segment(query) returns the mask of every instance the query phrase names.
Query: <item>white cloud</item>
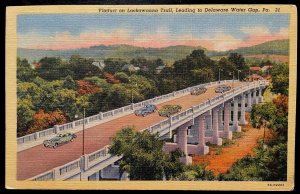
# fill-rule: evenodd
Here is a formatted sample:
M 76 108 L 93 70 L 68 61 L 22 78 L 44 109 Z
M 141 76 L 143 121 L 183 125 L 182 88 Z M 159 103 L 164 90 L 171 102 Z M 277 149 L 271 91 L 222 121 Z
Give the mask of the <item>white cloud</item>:
M 269 34 L 271 34 L 270 30 L 265 26 L 254 26 L 250 27 L 242 27 L 241 26 L 240 31 L 250 36 L 261 36 Z
M 280 28 L 279 32 L 278 33 L 279 35 L 288 36 L 289 34 L 289 29 L 287 28 L 282 28 L 284 27 Z

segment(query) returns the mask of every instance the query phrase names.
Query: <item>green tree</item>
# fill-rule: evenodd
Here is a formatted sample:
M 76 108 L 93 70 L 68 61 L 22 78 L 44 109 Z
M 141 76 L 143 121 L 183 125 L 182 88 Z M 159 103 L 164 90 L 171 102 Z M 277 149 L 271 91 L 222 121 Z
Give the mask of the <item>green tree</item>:
M 276 107 L 273 103 L 269 102 L 268 103 L 258 104 L 257 104 L 252 107 L 251 114 L 251 122 L 253 127 L 259 128 L 263 127 L 264 129 L 263 143 L 264 145 L 265 133 L 265 128 L 273 126 L 276 118 L 276 111 L 277 111 Z
M 237 53 L 230 53 L 228 57 L 228 60 L 235 66 L 236 70 L 240 70 L 239 76 L 240 80 L 245 79 L 249 72 L 249 66 L 247 65 L 246 64 L 245 60 L 243 56 Z M 237 71 L 236 74 L 237 76 Z
M 126 73 L 122 72 L 116 72 L 114 75 L 115 78 L 119 80 L 123 83 L 129 83 L 130 79 L 129 81 L 129 77 Z
M 29 82 L 33 80 L 37 75 L 36 71 L 30 67 L 30 65 L 27 60 L 28 59 L 20 59 L 18 56 L 17 59 L 17 78 L 18 82 Z
M 111 85 L 111 84 L 107 87 L 102 88 L 102 90 L 96 93 L 95 93 L 88 97 L 88 101 L 90 102 L 90 107 L 88 111 L 90 115 L 91 113 L 98 114 L 101 110 L 102 112 L 129 105 L 131 102 L 131 90 L 125 87 L 124 85 L 120 84 L 115 84 Z M 141 98 L 138 93 L 134 89 L 133 91 L 133 95 L 135 99 L 139 99 Z
M 99 76 L 101 73 L 101 72 L 100 68 L 91 64 L 95 61 L 93 59 L 89 58 L 84 58 L 79 55 L 73 55 L 70 57 L 69 64 L 64 68 L 67 68 L 73 71 L 73 79 L 75 80 L 79 80 L 84 78 L 87 77 Z
M 276 113 L 276 117 L 274 121 L 272 126 L 271 126 L 276 133 L 278 135 L 284 137 L 285 140 L 287 140 L 288 130 L 288 96 L 282 95 L 278 95 L 277 97 L 273 99 L 273 102 L 277 109 Z
M 43 93 L 43 89 L 38 85 L 32 82 L 22 82 L 17 84 L 17 94 L 18 100 L 27 99 L 29 99 L 33 105 L 32 109 L 37 110 L 37 106 L 38 106 L 41 100 L 41 97 Z
M 122 67 L 126 64 L 127 64 L 127 62 L 120 59 L 115 59 L 109 58 L 104 60 L 105 65 L 104 70 L 105 71 L 111 74 L 115 74 L 114 73 L 122 71 Z
M 111 92 L 109 93 L 108 94 L 106 102 L 109 105 L 110 109 L 118 108 L 120 107 L 129 105 L 131 102 L 131 90 L 128 89 L 124 86 L 120 84 L 113 84 L 111 88 Z M 135 93 L 134 93 L 133 97 L 137 98 L 139 96 Z M 136 90 L 133 90 L 133 92 L 136 92 Z
M 135 58 L 130 61 L 130 63 L 137 66 L 142 67 L 146 65 L 148 65 L 149 62 L 146 58 L 142 57 L 137 57 L 139 58 Z
M 60 69 L 62 65 L 62 61 L 61 58 L 51 57 L 43 57 L 39 62 L 41 65 L 41 67 L 37 69 L 39 76 L 46 80 L 51 80 L 49 81 L 60 79 L 61 77 L 61 73 L 62 71 Z
M 150 79 L 145 78 L 144 76 L 138 75 L 133 75 L 129 77 L 130 81 L 130 87 L 136 85 L 136 88 L 135 88 L 138 93 L 142 98 L 141 100 L 148 99 L 156 96 L 159 95 L 159 92 L 154 81 Z
M 63 83 L 62 87 L 66 89 L 70 89 L 75 90 L 76 88 L 76 83 L 70 75 L 68 75 L 65 79 Z
M 236 72 L 237 70 L 236 66 L 230 61 L 227 58 L 223 57 L 218 61 L 218 68 L 223 70 L 221 72 L 220 70 L 220 78 L 221 80 L 232 79 L 232 76 L 230 75 L 233 71 Z M 215 73 L 219 73 L 219 70 L 219 69 L 218 70 L 218 72 Z M 216 77 L 219 76 L 215 74 Z
M 206 170 L 206 166 L 208 165 L 203 164 L 201 165 L 190 165 L 186 166 L 185 165 L 184 172 L 180 174 L 177 179 L 179 180 L 192 181 L 199 181 L 208 180 L 210 181 L 215 179 L 215 177 L 212 171 L 210 170 Z
M 31 100 L 27 98 L 19 100 L 18 99 L 17 106 L 17 136 L 22 136 L 26 134 L 32 123 L 33 116 L 35 112 L 33 109 L 33 105 Z
M 94 77 L 88 77 L 84 78 L 84 81 L 86 81 L 93 85 L 97 86 L 101 88 L 105 88 L 110 87 L 111 84 L 107 83 L 105 79 L 100 78 L 96 76 L 92 76 Z
M 123 156 L 121 160 L 120 165 L 121 172 L 124 171 L 129 172 L 131 180 L 162 180 L 165 172 L 167 172 L 168 176 L 167 178 L 175 177 L 179 172 L 181 168 L 178 168 L 178 166 L 182 165 L 179 161 L 179 155 L 174 153 L 173 156 L 168 156 L 170 155 L 164 153 L 162 149 L 164 144 L 163 140 L 159 140 L 158 134 L 152 134 L 148 131 L 139 132 L 135 131 L 133 127 L 129 127 L 123 129 L 116 134 L 113 138 L 111 146 L 109 152 L 114 155 Z M 176 172 L 172 172 L 170 169 L 171 166 L 170 163 L 174 163 L 178 170 Z
M 55 91 L 51 94 L 53 95 L 51 105 L 44 105 L 48 107 L 49 107 L 51 111 L 55 110 L 56 109 L 62 110 L 66 115 L 68 119 L 69 120 L 73 120 L 76 114 L 79 114 L 83 108 L 80 106 L 82 106 L 81 102 L 83 101 L 84 102 L 88 100 L 81 100 L 82 97 L 83 98 L 87 99 L 87 97 L 82 96 L 81 98 L 76 91 L 67 89 L 60 89 Z
M 214 79 L 214 74 L 212 73 L 211 75 L 211 72 L 215 72 L 217 68 L 214 61 L 210 59 L 210 58 L 206 56 L 204 50 L 200 49 L 199 50 L 195 50 L 188 56 L 184 59 L 183 60 L 175 61 L 174 65 L 173 73 L 174 71 L 174 76 L 179 77 L 180 77 L 186 80 L 189 86 L 193 85 L 198 84 L 197 82 L 202 80 L 204 81 Z M 204 77 L 200 77 L 202 78 L 196 77 L 200 75 Z
M 251 118 L 252 126 L 258 128 L 259 128 L 266 125 L 266 122 L 268 122 L 271 124 L 273 123 L 276 116 L 276 111 L 277 111 L 276 107 L 273 103 L 269 102 L 261 104 L 256 104 L 252 107 L 251 114 Z
M 207 68 L 197 69 L 199 68 L 195 69 L 191 70 L 192 77 L 191 75 L 192 80 L 192 84 L 195 85 L 202 83 L 206 83 L 209 82 L 214 81 L 214 75 L 213 70 L 209 68 Z
M 177 88 L 176 86 L 177 84 L 175 80 L 166 79 L 162 79 L 159 85 L 161 86 L 158 88 L 161 94 L 165 94 L 170 93 L 176 90 Z
M 272 81 L 272 86 L 271 90 L 272 92 L 282 94 L 288 96 L 289 80 L 289 68 L 287 64 L 275 64 L 272 69 L 271 71 Z

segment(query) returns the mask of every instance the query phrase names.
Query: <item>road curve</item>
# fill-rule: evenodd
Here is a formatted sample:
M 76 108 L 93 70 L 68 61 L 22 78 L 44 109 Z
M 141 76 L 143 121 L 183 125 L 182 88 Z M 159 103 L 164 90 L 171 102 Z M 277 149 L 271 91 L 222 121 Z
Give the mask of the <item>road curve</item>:
M 45 148 L 42 144 L 17 153 L 17 180 L 25 180 L 74 160 L 79 158 L 83 154 L 82 137 L 82 130 L 81 132 L 76 133 L 77 137 L 74 141 L 60 146 L 55 149 L 51 148 Z M 132 126 L 139 130 L 146 128 L 162 120 L 166 119 L 166 117 L 160 117 L 157 112 L 148 115 L 145 117 L 138 117 L 133 114 L 127 115 L 98 125 L 90 128 L 85 129 L 85 148 L 84 153 L 87 154 L 91 153 L 109 144 L 110 144 L 112 136 L 123 127 Z M 182 106 L 184 111 L 192 106 L 200 103 L 220 94 L 214 92 L 214 90 L 217 86 L 209 87 L 205 93 L 198 96 L 188 94 L 186 95 L 157 105 L 158 109 L 167 104 L 178 104 Z M 244 83 L 235 83 L 235 87 L 241 86 Z

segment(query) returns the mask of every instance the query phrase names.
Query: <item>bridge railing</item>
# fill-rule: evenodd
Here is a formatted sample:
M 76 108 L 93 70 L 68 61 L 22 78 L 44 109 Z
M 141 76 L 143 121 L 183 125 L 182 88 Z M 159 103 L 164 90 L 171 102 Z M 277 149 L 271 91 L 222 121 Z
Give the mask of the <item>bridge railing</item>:
M 54 175 L 54 169 L 50 170 L 34 177 L 28 180 L 39 181 L 48 181 L 55 180 Z
M 36 135 L 34 132 L 33 134 L 29 134 L 19 138 L 17 138 L 17 143 L 20 144 L 26 143 L 29 142 L 36 140 Z
M 39 138 L 50 135 L 55 134 L 55 129 L 54 128 L 51 128 L 38 132 Z
M 80 159 L 81 158 L 77 159 L 66 164 L 60 167 L 58 167 L 58 173 L 59 171 L 58 175 L 61 176 L 66 176 L 66 174 L 68 174 L 73 171 L 73 174 L 75 170 L 76 171 L 80 170 Z
M 220 82 L 211 82 L 209 83 L 201 84 L 184 89 L 172 92 L 172 93 L 167 94 L 150 99 L 140 102 L 129 105 L 109 111 L 101 113 L 85 118 L 85 124 L 87 124 L 91 122 L 95 122 L 107 119 L 123 113 L 125 112 L 129 112 L 142 107 L 148 104 L 152 103 L 156 103 L 161 101 L 172 97 L 190 92 L 192 89 L 203 86 L 205 87 L 217 84 Z M 57 125 L 52 128 L 47 129 L 31 134 L 30 134 L 17 138 L 17 143 L 18 145 L 34 141 L 40 138 L 52 135 L 62 131 L 73 129 L 77 127 L 83 123 L 83 119 L 80 119 L 75 121 L 68 123 L 60 125 Z M 232 80 L 224 80 L 219 83 L 225 83 L 232 82 Z M 238 82 L 238 79 L 233 81 Z
M 108 153 L 108 147 L 110 146 L 105 146 L 105 147 L 92 153 L 88 154 L 85 155 L 68 163 L 52 169 L 46 172 L 36 176 L 29 179 L 27 180 L 40 181 L 61 180 L 67 179 L 67 178 L 77 174 L 84 170 L 84 171 L 90 168 L 95 165 L 100 163 L 112 156 Z
M 85 157 L 85 161 L 86 163 L 85 168 L 87 169 L 105 160 L 111 156 L 108 151 L 109 146 L 108 145 L 103 148 L 87 155 Z

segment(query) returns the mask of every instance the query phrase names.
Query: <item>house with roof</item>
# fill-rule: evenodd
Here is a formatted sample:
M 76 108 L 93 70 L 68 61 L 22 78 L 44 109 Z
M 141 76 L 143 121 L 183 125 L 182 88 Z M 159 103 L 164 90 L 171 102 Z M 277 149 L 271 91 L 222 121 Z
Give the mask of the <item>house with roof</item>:
M 265 72 L 273 68 L 273 66 L 271 65 L 266 65 L 268 66 L 263 66 L 261 69 L 261 71 Z
M 250 67 L 250 70 L 253 71 L 261 71 L 262 70 L 261 67 L 257 66 Z
M 143 68 L 140 69 L 143 71 L 149 71 L 151 69 L 146 65 L 144 65 Z
M 139 71 L 140 69 L 140 68 L 135 66 L 132 64 L 125 64 L 122 68 L 123 71 Z
M 160 73 L 166 66 L 167 65 L 162 65 L 160 66 L 159 66 L 155 69 L 157 73 Z
M 41 66 L 41 64 L 39 63 L 32 63 L 31 66 L 31 68 L 35 69 L 39 69 Z
M 101 61 L 99 62 L 100 61 L 95 61 L 91 64 L 94 65 L 100 68 L 101 69 L 103 69 L 105 67 L 105 63 Z
M 261 76 L 256 74 L 253 74 L 247 77 L 248 79 L 248 81 L 255 81 L 265 79 Z

